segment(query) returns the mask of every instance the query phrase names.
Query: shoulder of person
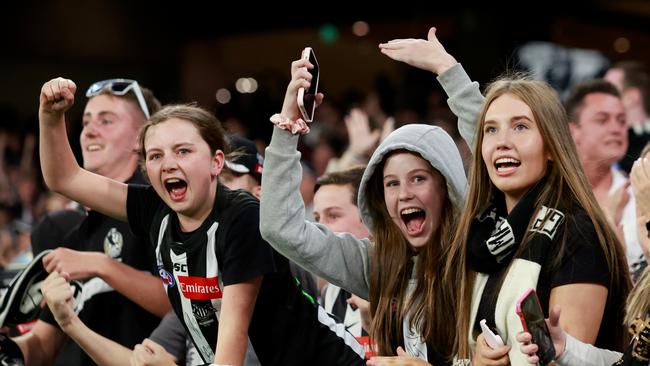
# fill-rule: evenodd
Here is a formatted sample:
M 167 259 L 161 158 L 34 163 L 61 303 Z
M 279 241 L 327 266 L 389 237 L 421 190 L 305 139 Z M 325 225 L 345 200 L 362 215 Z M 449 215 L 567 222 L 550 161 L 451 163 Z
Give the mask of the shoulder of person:
M 596 229 L 591 217 L 584 210 L 580 209 L 579 211 L 575 211 L 567 214 L 565 218 L 566 222 L 565 228 L 566 232 L 566 238 L 569 250 L 576 250 L 580 247 L 586 246 L 589 247 L 600 248 L 598 236 Z
M 218 197 L 217 209 L 223 213 L 228 213 L 228 215 L 238 215 L 245 212 L 250 212 L 251 210 L 255 210 L 259 211 L 259 200 L 247 191 L 241 189 L 235 190 L 231 190 L 224 187 L 221 187 L 218 194 L 222 195 L 222 197 Z
M 220 228 L 225 233 L 231 233 L 231 229 L 235 229 L 238 231 L 243 227 L 247 228 L 253 226 L 259 230 L 258 226 L 259 218 L 259 200 L 245 190 L 235 190 L 223 189 L 218 192 L 223 196 L 217 198 L 217 206 L 215 211 L 213 211 L 213 218 L 220 222 Z M 241 233 L 237 232 L 234 234 L 238 235 Z

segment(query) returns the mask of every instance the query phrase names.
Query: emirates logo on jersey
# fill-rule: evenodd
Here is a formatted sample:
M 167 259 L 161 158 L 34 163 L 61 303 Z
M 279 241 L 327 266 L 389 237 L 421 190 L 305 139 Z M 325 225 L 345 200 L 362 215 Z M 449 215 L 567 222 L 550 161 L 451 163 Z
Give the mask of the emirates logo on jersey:
M 222 293 L 218 283 L 218 277 L 214 277 L 208 278 L 192 276 L 178 276 L 179 287 L 184 297 L 193 300 L 210 300 L 220 298 L 222 297 Z

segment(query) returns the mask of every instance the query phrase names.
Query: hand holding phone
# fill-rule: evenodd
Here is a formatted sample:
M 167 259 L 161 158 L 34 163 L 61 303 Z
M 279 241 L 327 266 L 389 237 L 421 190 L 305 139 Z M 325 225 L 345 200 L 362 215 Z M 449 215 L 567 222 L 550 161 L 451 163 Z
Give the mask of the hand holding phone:
M 517 301 L 516 311 L 522 322 L 524 330 L 532 335 L 532 342 L 538 345 L 538 350 L 536 354 L 539 358 L 539 364 L 545 366 L 553 362 L 556 354 L 552 339 L 545 321 L 544 315 L 537 296 L 535 290 L 531 288 L 525 292 L 523 296 Z
M 485 319 L 480 321 L 480 325 L 482 330 L 482 333 L 486 342 L 490 348 L 495 349 L 504 346 L 504 344 L 500 336 L 494 333 L 487 325 Z
M 316 96 L 318 91 L 319 75 L 319 66 L 312 48 L 307 46 L 302 53 L 302 59 L 308 59 L 313 66 L 314 67 L 308 70 L 312 76 L 312 78 L 309 89 L 301 88 L 298 90 L 297 103 L 304 120 L 312 123 L 316 106 Z

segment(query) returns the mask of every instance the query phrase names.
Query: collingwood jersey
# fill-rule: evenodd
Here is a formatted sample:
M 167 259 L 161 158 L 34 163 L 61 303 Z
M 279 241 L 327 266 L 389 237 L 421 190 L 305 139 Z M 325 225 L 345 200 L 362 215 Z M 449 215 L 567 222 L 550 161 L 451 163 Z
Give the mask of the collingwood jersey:
M 204 361 L 209 364 L 214 359 L 223 287 L 264 275 L 249 328 L 249 344 L 262 365 L 362 365 L 364 350 L 352 336 L 330 318 L 322 308 L 310 301 L 290 274 L 288 261 L 272 249 L 261 237 L 259 230 L 259 202 L 251 195 L 243 191 L 232 191 L 219 184 L 212 211 L 199 228 L 189 233 L 181 232 L 177 216 L 150 187 L 130 185 L 127 203 L 128 219 L 134 233 L 147 234 L 155 248 L 159 272 L 165 285 L 171 304 Z

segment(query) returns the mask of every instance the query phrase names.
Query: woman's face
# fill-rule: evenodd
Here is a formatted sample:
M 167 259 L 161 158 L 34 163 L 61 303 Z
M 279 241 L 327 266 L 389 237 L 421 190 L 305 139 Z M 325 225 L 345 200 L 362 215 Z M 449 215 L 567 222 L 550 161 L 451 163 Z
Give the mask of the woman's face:
M 383 186 L 385 203 L 389 214 L 393 221 L 413 248 L 417 250 L 427 244 L 439 229 L 443 207 L 447 193 L 445 181 L 439 172 L 433 169 L 429 162 L 418 155 L 406 152 L 399 152 L 387 158 L 383 171 Z
M 531 110 L 522 100 L 511 94 L 504 94 L 493 101 L 487 110 L 482 128 L 484 134 L 481 148 L 483 160 L 486 166 L 490 179 L 497 188 L 505 194 L 508 211 L 514 207 L 524 193 L 545 175 L 547 166 L 550 156 L 546 149 L 540 132 Z
M 179 214 L 190 217 L 198 218 L 208 214 L 212 208 L 216 181 L 216 177 L 223 166 L 224 154 L 219 150 L 213 155 L 208 145 L 191 122 L 179 119 L 173 118 L 164 122 L 149 127 L 145 136 L 145 165 L 148 177 L 153 187 L 166 204 Z

